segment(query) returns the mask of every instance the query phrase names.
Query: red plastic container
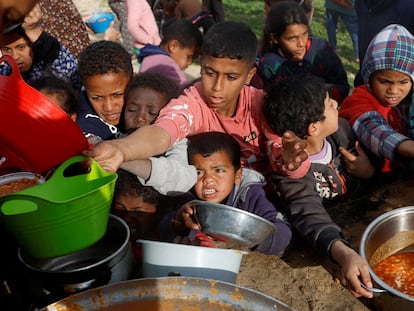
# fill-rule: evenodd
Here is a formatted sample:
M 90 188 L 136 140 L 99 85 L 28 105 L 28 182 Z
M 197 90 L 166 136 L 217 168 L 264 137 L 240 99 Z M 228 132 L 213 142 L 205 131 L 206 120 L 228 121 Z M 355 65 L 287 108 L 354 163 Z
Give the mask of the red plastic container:
M 6 159 L 0 166 L 0 168 L 11 167 L 40 174 L 44 173 L 60 164 L 69 158 L 79 154 L 88 147 L 88 142 L 78 125 L 58 106 L 41 93 L 25 83 L 20 74 L 18 67 L 10 56 L 4 56 L 0 58 L 0 62 L 7 62 L 13 71 L 10 76 L 0 75 L 0 148 L 0 152 Z

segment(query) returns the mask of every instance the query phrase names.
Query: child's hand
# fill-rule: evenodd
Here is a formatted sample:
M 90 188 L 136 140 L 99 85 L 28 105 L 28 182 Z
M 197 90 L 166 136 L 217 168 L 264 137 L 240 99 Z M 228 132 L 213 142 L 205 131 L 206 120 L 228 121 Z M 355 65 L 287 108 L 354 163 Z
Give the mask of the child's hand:
M 104 170 L 111 172 L 116 172 L 124 160 L 124 155 L 118 147 L 116 139 L 112 140 L 103 141 L 93 146 L 92 149 L 83 151 L 83 155 L 89 157 L 93 157 L 100 165 Z
M 364 259 L 355 251 L 351 248 L 344 244 L 342 241 L 339 240 L 334 242 L 331 248 L 331 254 L 332 258 L 336 260 L 339 264 L 341 268 L 341 283 L 345 286 L 352 292 L 355 297 L 359 297 L 362 296 L 368 298 L 373 298 L 373 293 L 365 289 L 361 286 L 361 282 L 369 288 L 372 288 L 372 284 L 371 279 L 368 268 L 369 266 L 368 262 Z
M 355 144 L 355 148 L 356 154 L 349 151 L 342 147 L 339 148 L 339 150 L 343 156 L 344 161 L 347 172 L 358 178 L 369 178 L 373 176 L 375 172 L 375 168 L 370 161 L 368 157 L 361 147 L 358 141 Z
M 308 156 L 305 150 L 307 146 L 307 142 L 297 137 L 294 133 L 290 131 L 286 131 L 283 135 L 282 140 L 282 144 L 283 148 L 282 155 L 283 164 L 282 167 L 284 170 L 293 171 L 297 169 L 308 157 Z
M 186 229 L 200 230 L 200 226 L 194 220 L 194 210 L 191 206 L 190 203 L 186 203 L 178 209 L 173 220 L 172 219 L 173 229 L 175 234 L 173 235 L 179 235 Z
M 105 30 L 104 35 L 104 40 L 109 41 L 120 42 L 121 38 L 121 33 L 116 29 L 115 28 L 115 24 L 113 20 L 110 24 L 110 26 Z
M 22 28 L 26 31 L 29 31 L 38 28 L 39 25 L 42 18 L 42 15 L 41 10 L 39 4 L 36 4 L 34 8 L 26 15 L 22 24 Z

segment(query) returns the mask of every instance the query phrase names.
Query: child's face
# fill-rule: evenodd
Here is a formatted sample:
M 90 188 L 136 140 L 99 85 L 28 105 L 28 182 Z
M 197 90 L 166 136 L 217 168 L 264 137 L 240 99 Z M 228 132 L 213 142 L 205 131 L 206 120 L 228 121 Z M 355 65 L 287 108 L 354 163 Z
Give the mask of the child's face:
M 181 70 L 185 70 L 188 66 L 192 64 L 193 60 L 193 57 L 195 53 L 195 47 L 182 47 L 178 45 L 173 49 L 170 49 L 169 54 L 172 59 L 177 63 Z
M 87 79 L 84 84 L 88 98 L 97 115 L 111 125 L 118 125 L 119 123 L 122 110 L 124 103 L 124 92 L 130 77 L 128 74 L 122 71 L 117 73 L 111 72 L 92 76 Z
M 308 39 L 309 34 L 308 31 L 308 26 L 304 24 L 290 24 L 286 29 L 280 37 L 281 38 L 271 38 L 275 43 L 279 44 L 283 52 L 288 59 L 295 61 L 302 61 L 306 53 L 306 46 Z
M 129 134 L 142 126 L 152 124 L 158 115 L 159 111 L 167 104 L 165 97 L 160 93 L 155 90 L 148 88 L 135 88 L 129 92 L 127 101 L 125 103 L 124 119 L 126 132 Z
M 130 212 L 155 213 L 156 213 L 156 206 L 153 204 L 145 202 L 142 197 L 133 195 L 126 195 L 118 194 L 114 199 L 114 205 L 113 205 L 116 210 L 122 210 Z
M 243 60 L 224 58 L 217 58 L 210 56 L 206 56 L 202 58 L 201 67 L 201 77 L 204 95 L 206 103 L 209 107 L 217 109 L 218 113 L 225 116 L 232 116 L 235 114 L 238 98 L 244 85 L 249 83 L 256 71 L 256 69 L 251 67 Z
M 195 154 L 192 159 L 192 164 L 196 167 L 198 175 L 197 181 L 194 187 L 195 194 L 199 199 L 215 203 L 219 203 L 223 202 L 233 189 L 235 184 L 239 184 L 241 180 L 241 176 L 242 172 L 241 168 L 236 171 L 227 153 L 221 151 L 212 153 L 209 157 L 204 157 L 200 154 Z
M 324 101 L 325 108 L 324 111 L 325 120 L 319 121 L 320 123 L 320 137 L 321 137 L 325 138 L 334 133 L 338 130 L 338 104 L 334 99 L 330 98 L 328 92 L 327 94 Z
M 410 92 L 412 88 L 412 82 L 410 77 L 406 74 L 397 71 L 391 70 L 380 70 L 373 73 L 370 83 L 371 89 L 374 96 L 375 96 L 382 106 L 386 107 L 390 107 L 397 106 Z
M 8 55 L 12 57 L 15 61 L 21 73 L 25 73 L 29 72 L 32 66 L 33 62 L 33 56 L 32 49 L 29 44 L 24 38 L 20 37 L 19 39 L 7 45 L 1 47 L 1 51 L 3 55 Z

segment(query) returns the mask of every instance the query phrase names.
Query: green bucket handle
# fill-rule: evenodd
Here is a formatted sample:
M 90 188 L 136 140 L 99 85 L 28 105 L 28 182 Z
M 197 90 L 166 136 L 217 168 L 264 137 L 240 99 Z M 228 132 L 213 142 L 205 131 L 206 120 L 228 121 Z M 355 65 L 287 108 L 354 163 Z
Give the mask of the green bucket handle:
M 65 183 L 66 179 L 69 178 L 73 179 L 76 178 L 84 178 L 79 175 L 83 175 L 99 173 L 99 177 L 103 177 L 113 175 L 113 173 L 107 172 L 101 168 L 101 166 L 92 158 L 86 157 L 82 155 L 79 155 L 72 157 L 65 161 L 59 166 L 57 168 L 51 177 L 47 181 L 48 183 L 52 182 L 56 184 L 61 184 Z M 1 211 L 4 215 L 8 216 L 28 213 L 36 211 L 38 207 L 37 203 L 32 200 L 24 199 L 31 193 L 25 193 L 26 188 L 19 193 L 9 195 L 4 197 L 6 201 L 2 203 L 0 201 L 1 207 Z M 89 161 L 89 170 L 73 176 L 65 177 L 64 175 L 67 168 L 71 165 L 75 163 L 83 162 L 84 161 Z

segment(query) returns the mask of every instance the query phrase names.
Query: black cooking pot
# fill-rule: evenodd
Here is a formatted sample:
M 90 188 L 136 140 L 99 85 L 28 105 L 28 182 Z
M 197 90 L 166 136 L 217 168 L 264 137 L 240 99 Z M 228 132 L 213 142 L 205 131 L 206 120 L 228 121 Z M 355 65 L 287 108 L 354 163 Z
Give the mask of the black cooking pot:
M 110 215 L 106 232 L 103 238 L 93 245 L 80 251 L 59 257 L 44 259 L 37 259 L 29 257 L 22 249 L 18 249 L 18 256 L 19 260 L 28 271 L 28 277 L 34 283 L 35 291 L 31 290 L 31 294 L 38 304 L 47 304 L 75 293 L 88 289 L 104 285 L 123 281 L 135 276 L 136 269 L 134 257 L 129 240 L 130 236 L 129 228 L 125 221 L 114 215 Z

